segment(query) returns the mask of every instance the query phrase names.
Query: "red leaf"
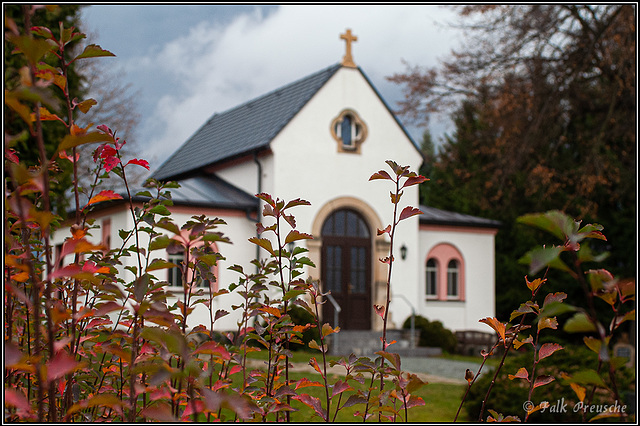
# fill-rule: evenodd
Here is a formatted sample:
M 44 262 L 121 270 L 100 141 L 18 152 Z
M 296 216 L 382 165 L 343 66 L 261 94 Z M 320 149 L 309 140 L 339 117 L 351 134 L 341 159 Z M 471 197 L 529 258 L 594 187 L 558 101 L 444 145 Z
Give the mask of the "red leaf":
M 151 170 L 150 169 L 149 163 L 145 160 L 139 159 L 133 159 L 129 161 L 125 166 L 131 164 L 139 165 L 147 169 L 147 170 Z
M 382 318 L 384 319 L 385 306 L 375 304 L 374 307 L 375 312 Z
M 62 268 L 57 269 L 57 270 L 48 276 L 50 280 L 54 280 L 61 277 L 73 277 L 81 272 L 81 268 L 75 264 L 71 264 L 73 265 L 68 265 Z
M 555 380 L 554 376 L 542 375 L 536 378 L 533 386 L 534 390 L 537 387 L 545 385 Z
M 425 404 L 424 400 L 420 397 L 414 396 L 415 395 L 410 395 L 409 400 L 405 402 L 403 408 L 410 408 L 418 406 L 424 406 Z
M 107 144 L 105 144 L 100 151 L 100 158 L 104 158 L 103 159 L 116 156 L 117 154 L 117 150 L 113 147 Z
M 104 201 L 119 199 L 123 199 L 124 198 L 120 195 L 111 190 L 103 190 L 98 194 L 91 198 L 85 207 L 90 205 L 96 203 Z
M 389 225 L 384 229 L 382 230 L 378 229 L 377 231 L 377 235 L 381 235 L 385 233 L 390 234 L 391 230 L 391 225 Z
M 390 176 L 386 171 L 382 170 L 381 170 L 376 173 L 375 173 L 370 177 L 369 181 L 379 179 L 383 179 L 392 180 Z
M 422 214 L 422 211 L 413 207 L 409 206 L 408 206 L 403 209 L 403 210 L 400 215 L 399 221 L 403 220 L 416 215 Z
M 114 137 L 114 133 L 112 131 L 108 126 L 104 125 L 100 125 L 95 128 L 111 136 L 112 137 Z
M 230 360 L 231 356 L 227 350 L 223 346 L 218 343 L 214 341 L 209 341 L 204 343 L 197 349 L 192 353 L 197 354 L 203 353 L 204 354 L 212 354 L 210 355 L 217 354 L 221 358 L 225 360 Z
M 114 156 L 109 157 L 105 159 L 104 167 L 106 172 L 109 172 L 115 168 L 120 162 L 118 158 Z
M 554 302 L 562 302 L 567 296 L 567 294 L 563 292 L 558 292 L 556 293 L 549 293 L 545 298 L 543 304 L 543 308 L 548 304 Z
M 332 397 L 345 391 L 351 390 L 352 388 L 345 382 L 339 380 L 334 384 L 332 392 Z
M 546 343 L 541 346 L 541 347 L 539 351 L 538 358 L 540 360 L 547 357 L 551 355 L 555 352 L 559 350 L 562 350 L 564 348 L 562 346 L 556 343 Z
M 51 381 L 62 377 L 66 374 L 75 370 L 79 364 L 76 360 L 65 352 L 60 350 L 48 363 L 47 370 L 47 381 Z
M 386 343 L 384 345 L 385 350 L 390 346 L 398 342 L 395 340 L 390 341 L 392 342 Z
M 80 239 L 74 239 L 65 241 L 61 252 L 59 256 L 60 258 L 64 258 L 67 255 L 73 253 L 86 253 L 91 251 L 95 251 L 102 250 L 104 247 L 100 245 L 95 245 L 85 239 L 81 237 Z
M 80 156 L 79 152 L 76 153 L 75 158 L 69 157 L 66 152 L 65 150 L 59 152 L 59 157 L 62 159 L 66 159 L 73 163 L 78 161 L 80 157 Z
M 421 175 L 417 176 L 413 176 L 408 178 L 407 179 L 403 185 L 402 188 L 422 183 L 431 179 L 429 179 Z
M 178 422 L 178 419 L 174 417 L 172 413 L 171 408 L 168 404 L 163 403 L 161 404 L 155 404 L 147 407 L 140 413 L 143 418 L 159 421 L 159 422 L 174 423 Z
M 5 158 L 12 162 L 16 164 L 19 164 L 19 159 L 17 155 L 15 150 L 11 148 L 6 148 L 5 151 Z
M 29 402 L 24 394 L 20 391 L 16 389 L 10 388 L 5 388 L 5 404 L 13 406 L 21 410 L 30 411 L 31 409 Z
M 312 204 L 308 201 L 299 198 L 289 201 L 283 209 L 284 210 L 285 210 L 291 207 L 303 205 L 310 205 Z
M 311 396 L 307 394 L 302 394 L 295 398 L 304 404 L 314 409 L 314 410 L 325 422 L 327 419 L 326 413 L 322 406 L 320 401 L 318 398 Z
M 109 273 L 111 269 L 107 266 L 99 267 L 92 262 L 90 261 L 86 261 L 82 268 L 82 271 L 86 272 L 95 273 Z

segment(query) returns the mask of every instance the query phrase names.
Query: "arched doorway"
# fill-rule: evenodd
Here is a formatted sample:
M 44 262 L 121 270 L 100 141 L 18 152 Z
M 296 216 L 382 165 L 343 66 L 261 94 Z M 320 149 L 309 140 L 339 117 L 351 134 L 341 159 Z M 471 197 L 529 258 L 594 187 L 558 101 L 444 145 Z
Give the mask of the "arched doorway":
M 366 222 L 359 213 L 352 209 L 344 208 L 335 211 L 329 215 L 323 223 L 321 232 L 322 244 L 322 261 L 321 276 L 324 292 L 329 291 L 341 308 L 339 316 L 339 326 L 343 329 L 350 329 L 367 330 L 371 329 L 372 286 L 371 281 L 371 232 Z M 323 306 L 323 318 L 331 321 L 334 317 L 334 306 L 327 301 Z

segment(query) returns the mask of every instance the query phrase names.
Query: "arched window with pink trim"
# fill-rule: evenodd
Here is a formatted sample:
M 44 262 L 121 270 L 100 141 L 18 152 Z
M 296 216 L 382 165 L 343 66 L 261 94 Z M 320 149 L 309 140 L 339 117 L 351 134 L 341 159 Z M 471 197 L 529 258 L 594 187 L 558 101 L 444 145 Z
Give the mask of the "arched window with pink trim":
M 464 259 L 460 251 L 453 245 L 446 243 L 442 243 L 433 247 L 428 254 L 425 265 L 425 294 L 428 300 L 455 300 L 460 301 L 464 300 L 465 288 L 465 266 Z

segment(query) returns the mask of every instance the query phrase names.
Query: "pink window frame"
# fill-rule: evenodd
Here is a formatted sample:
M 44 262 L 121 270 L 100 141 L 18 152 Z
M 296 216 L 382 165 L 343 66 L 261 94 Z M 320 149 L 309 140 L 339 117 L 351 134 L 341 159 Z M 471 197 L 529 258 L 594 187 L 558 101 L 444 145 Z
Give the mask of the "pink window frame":
M 435 246 L 430 250 L 424 263 L 426 272 L 426 262 L 431 259 L 435 259 L 437 270 L 437 297 L 427 297 L 428 300 L 459 301 L 465 301 L 465 289 L 466 285 L 465 274 L 465 264 L 464 259 L 460 251 L 454 246 L 448 243 L 442 243 Z M 457 297 L 449 297 L 447 294 L 447 273 L 449 262 L 455 259 L 458 263 L 458 293 Z M 426 293 L 426 273 L 425 274 L 425 295 Z

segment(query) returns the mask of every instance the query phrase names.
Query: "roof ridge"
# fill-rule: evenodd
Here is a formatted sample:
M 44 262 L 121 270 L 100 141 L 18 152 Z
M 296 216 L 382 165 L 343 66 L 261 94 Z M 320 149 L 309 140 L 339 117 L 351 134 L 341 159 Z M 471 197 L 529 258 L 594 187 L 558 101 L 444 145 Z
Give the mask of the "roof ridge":
M 321 70 L 300 78 L 292 82 L 286 84 L 263 94 L 248 100 L 242 103 L 228 109 L 224 111 L 215 113 L 207 122 L 212 119 L 216 116 L 220 116 L 225 115 L 235 110 L 237 110 L 257 101 L 267 98 L 283 90 L 304 82 L 313 78 L 321 74 L 328 72 L 341 67 L 342 66 L 338 63 L 325 68 Z
M 215 113 L 201 126 L 166 160 L 153 172 L 152 177 L 162 180 L 178 178 L 203 167 L 231 158 L 265 148 L 282 129 L 318 91 L 343 65 L 335 64 L 321 70 L 219 113 Z M 247 113 L 253 107 L 250 120 L 242 120 L 243 125 L 240 125 L 240 116 Z M 269 126 L 260 126 L 266 118 L 269 122 Z M 280 92 L 290 95 L 279 99 Z

